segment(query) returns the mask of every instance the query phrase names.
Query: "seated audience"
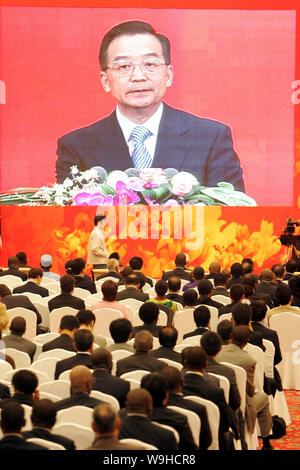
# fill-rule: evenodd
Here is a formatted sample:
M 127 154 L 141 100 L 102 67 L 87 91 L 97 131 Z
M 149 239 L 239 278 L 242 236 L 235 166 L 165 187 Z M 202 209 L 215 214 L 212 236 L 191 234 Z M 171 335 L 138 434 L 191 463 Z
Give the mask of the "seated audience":
M 248 273 L 252 273 L 254 269 L 254 263 L 252 259 L 250 258 L 244 258 L 241 263 L 243 268 L 243 273 L 244 275 Z
M 17 253 L 16 256 L 18 258 L 20 265 L 20 267 L 31 268 L 31 266 L 28 266 L 27 262 L 28 262 L 26 253 L 21 251 Z
M 159 332 L 159 339 L 160 347 L 151 351 L 151 356 L 161 359 L 165 358 L 179 363 L 181 362 L 181 354 L 174 350 L 174 348 L 177 342 L 178 334 L 177 329 L 172 326 L 167 326 L 161 328 Z
M 121 272 L 123 268 L 124 267 L 122 258 L 121 257 L 119 253 L 117 252 L 113 252 L 109 255 L 108 259 L 116 259 L 119 263 L 119 267 L 121 268 Z
M 24 309 L 33 311 L 36 315 L 37 319 L 37 334 L 40 332 L 39 327 L 42 321 L 42 318 L 38 310 L 35 306 L 26 295 L 13 295 L 8 287 L 4 284 L 0 284 L 0 301 L 5 305 L 7 310 L 9 310 L 18 307 L 24 308 Z
M 2 340 L 6 348 L 12 348 L 22 352 L 27 353 L 32 363 L 34 356 L 36 349 L 36 345 L 34 342 L 27 339 L 23 337 L 26 331 L 26 321 L 22 316 L 17 316 L 12 319 L 10 326 L 10 334 L 3 336 Z
M 224 305 L 221 303 L 216 301 L 211 298 L 212 297 L 213 285 L 209 279 L 204 279 L 200 281 L 199 282 L 197 288 L 199 295 L 196 306 L 197 305 L 199 305 L 203 304 L 209 306 L 215 307 L 219 310 Z
M 143 265 L 143 260 L 141 257 L 135 256 L 129 260 L 129 265 L 133 270 L 134 273 L 139 272 L 141 272 Z M 153 282 L 152 278 L 148 277 L 145 276 L 145 282 L 149 284 L 152 288 L 153 286 Z
M 56 406 L 54 402 L 48 399 L 41 399 L 33 404 L 31 416 L 32 429 L 27 431 L 23 431 L 22 435 L 25 440 L 33 438 L 43 439 L 47 441 L 53 442 L 61 445 L 67 450 L 76 450 L 76 448 L 73 440 L 59 434 L 56 434 L 51 431 L 56 422 L 56 418 L 57 414 Z
M 283 285 L 276 288 L 275 294 L 277 301 L 279 305 L 267 311 L 267 316 L 268 322 L 272 316 L 281 313 L 285 313 L 285 312 L 289 313 L 300 314 L 300 307 L 291 305 L 292 303 L 293 298 L 291 290 L 289 286 L 290 285 Z
M 101 289 L 103 296 L 103 300 L 93 304 L 91 308 L 93 312 L 100 309 L 105 308 L 110 308 L 119 311 L 126 318 L 128 318 L 128 312 L 125 304 L 121 303 L 116 300 L 117 296 L 118 288 L 118 284 L 112 280 L 105 280 L 102 285 Z M 101 318 L 98 319 L 101 321 Z
M 163 276 L 162 274 L 162 279 L 166 281 L 172 276 L 176 276 L 183 280 L 188 280 L 186 281 L 192 282 L 193 280 L 192 272 L 187 268 L 187 262 L 188 260 L 187 255 L 183 253 L 180 253 L 176 255 L 175 262 L 175 268 L 174 270 L 164 271 Z
M 157 325 L 159 314 L 159 308 L 157 304 L 153 302 L 147 302 L 141 305 L 139 309 L 139 316 L 143 323 L 142 325 L 137 326 L 133 326 L 132 333 L 133 338 L 138 332 L 142 330 L 146 330 L 150 332 L 154 337 L 159 337 L 159 332 L 162 327 L 161 325 Z
M 40 268 L 31 268 L 28 273 L 28 281 L 27 283 L 20 286 L 15 287 L 13 290 L 13 294 L 20 294 L 28 292 L 40 295 L 41 297 L 45 297 L 49 296 L 49 290 L 41 286 L 40 285 L 42 281 L 43 275 L 43 270 Z
M 0 272 L 0 277 L 10 275 L 15 276 L 19 278 L 23 281 L 27 281 L 27 274 L 19 270 L 20 266 L 20 262 L 18 258 L 15 256 L 10 256 L 8 259 L 8 269 L 2 272 Z
M 37 444 L 31 442 L 27 442 L 22 435 L 22 428 L 26 425 L 25 417 L 25 413 L 24 409 L 21 404 L 15 401 L 10 401 L 5 404 L 2 409 L 1 416 L 1 429 L 3 433 L 3 437 L 0 441 L 0 451 L 8 450 L 9 451 L 16 450 L 20 451 L 27 450 L 31 451 L 36 450 L 48 450 L 47 448 Z
M 113 258 L 109 258 L 107 264 L 107 272 L 100 275 L 96 278 L 97 282 L 99 280 L 105 279 L 107 277 L 112 277 L 116 279 L 116 282 L 122 279 L 121 275 L 119 271 L 119 262 L 117 259 Z
M 79 322 L 75 315 L 66 315 L 62 317 L 59 328 L 59 332 L 60 336 L 44 344 L 42 348 L 43 352 L 49 351 L 55 349 L 62 349 L 73 352 L 76 352 L 74 345 L 74 336 L 79 327 Z
M 293 277 L 294 277 L 295 273 L 297 270 L 297 262 L 293 259 L 291 259 L 287 261 L 285 268 L 285 275 L 283 280 L 287 281 Z
M 84 365 L 92 369 L 91 354 L 93 349 L 93 345 L 94 339 L 93 335 L 90 330 L 84 329 L 78 329 L 74 336 L 74 346 L 76 351 L 76 355 L 57 361 L 55 370 L 54 379 L 57 380 L 62 372 L 72 369 L 75 365 Z
M 130 444 L 124 443 L 119 440 L 119 436 L 121 424 L 121 419 L 109 403 L 104 403 L 95 407 L 93 414 L 92 428 L 95 433 L 95 439 L 92 445 L 84 450 L 143 450 L 143 446 L 137 443 L 135 444 Z
M 127 396 L 126 406 L 126 410 L 120 410 L 121 426 L 119 439 L 123 439 L 128 438 L 140 440 L 153 446 L 162 451 L 173 451 L 178 449 L 174 434 L 171 430 L 166 429 L 158 425 L 151 422 L 153 403 L 151 395 L 146 389 L 141 388 L 130 390 Z
M 72 368 L 70 374 L 71 393 L 69 397 L 60 400 L 54 403 L 57 411 L 75 406 L 85 406 L 90 408 L 94 408 L 99 404 L 103 403 L 102 401 L 90 396 L 90 392 L 92 391 L 93 383 L 93 376 L 91 371 L 88 366 L 82 365 L 77 365 Z
M 40 267 L 42 268 L 43 272 L 43 277 L 46 278 L 52 279 L 57 281 L 60 279 L 60 275 L 56 273 L 50 271 L 52 267 L 52 261 L 53 263 L 52 256 L 48 254 L 44 254 L 41 256 L 40 263 Z
M 112 374 L 113 363 L 112 356 L 111 352 L 103 348 L 98 348 L 91 354 L 91 358 L 93 369 L 93 377 L 94 379 L 92 389 L 97 390 L 106 394 L 114 396 L 118 401 L 121 409 L 125 406 L 126 396 L 129 391 L 130 387 L 130 383 L 127 381 L 113 375 Z
M 94 314 L 91 310 L 82 309 L 81 308 L 76 315 L 76 317 L 79 322 L 79 329 L 86 329 L 90 331 L 93 335 L 94 339 L 94 343 L 98 345 L 100 347 L 106 347 L 107 342 L 105 337 L 94 333 L 94 329 L 96 321 L 96 318 Z
M 279 264 L 274 264 L 271 268 L 272 271 L 275 275 L 275 279 L 277 287 L 280 285 L 285 285 L 285 283 L 283 281 L 285 274 L 285 268 L 283 265 Z
M 180 304 L 183 305 L 183 297 L 180 293 L 181 287 L 181 280 L 177 276 L 173 276 L 168 279 L 167 283 L 168 287 L 168 293 L 166 294 L 166 298 L 170 300 Z
M 196 308 L 195 309 L 193 313 L 195 325 L 196 325 L 196 329 L 191 332 L 187 333 L 183 335 L 183 339 L 199 335 L 203 335 L 204 333 L 210 329 L 210 321 L 211 315 L 209 310 L 205 305 L 201 305 Z
M 242 279 L 244 274 L 243 267 L 241 263 L 240 263 L 237 262 L 232 264 L 230 269 L 231 275 L 231 279 L 227 281 L 227 289 L 230 289 L 232 285 L 237 284 L 242 284 Z
M 251 306 L 243 303 L 238 303 L 233 307 L 232 312 L 232 316 L 233 326 L 244 325 L 249 328 L 249 337 L 248 341 L 249 343 L 259 347 L 265 352 L 265 347 L 263 344 L 263 338 L 262 333 L 257 331 L 253 331 L 251 324 L 252 315 L 252 311 Z
M 182 289 L 183 292 L 189 289 L 192 289 L 197 287 L 199 281 L 203 279 L 205 275 L 205 273 L 204 269 L 200 266 L 196 266 L 193 270 L 192 273 L 193 281 L 185 284 Z
M 223 305 L 219 310 L 219 317 L 223 314 L 229 313 L 232 312 L 233 307 L 238 304 L 243 302 L 245 296 L 244 292 L 244 288 L 242 284 L 238 283 L 239 284 L 233 284 L 230 289 L 230 295 L 231 303 L 226 305 Z
M 192 411 L 198 415 L 201 424 L 200 429 L 200 443 L 199 450 L 207 450 L 210 445 L 211 445 L 212 439 L 211 431 L 208 420 L 208 417 L 205 405 L 195 402 L 189 399 L 184 398 L 182 391 L 183 383 L 182 375 L 178 369 L 172 366 L 166 366 L 160 373 L 166 377 L 168 384 L 168 397 L 167 406 L 175 406 L 183 408 Z
M 209 273 L 205 275 L 205 279 L 210 279 L 214 280 L 215 276 L 221 272 L 221 266 L 219 262 L 215 260 L 216 261 L 212 261 L 209 266 Z
M 114 341 L 114 343 L 107 346 L 107 350 L 112 352 L 112 351 L 124 349 L 130 352 L 134 352 L 133 345 L 129 342 L 132 337 L 132 324 L 128 319 L 124 318 L 119 318 L 121 319 L 116 319 L 111 322 L 109 328 L 111 337 Z
M 117 294 L 116 300 L 122 300 L 126 299 L 131 298 L 144 302 L 146 302 L 149 298 L 149 294 L 147 294 L 141 291 L 141 277 L 136 273 L 134 274 L 130 274 L 126 277 L 125 282 L 125 289 L 121 291 L 120 290 Z
M 275 307 L 279 305 L 277 300 L 276 297 L 276 287 L 277 289 L 275 275 L 272 271 L 271 269 L 265 269 L 261 270 L 260 277 L 260 282 L 256 289 L 256 294 L 258 293 L 262 293 L 270 295 L 272 304 L 271 303 L 270 308 Z
M 192 288 L 190 289 L 188 289 L 183 292 L 183 305 L 184 305 L 183 309 L 194 309 L 196 306 L 198 299 L 198 295 L 196 290 Z
M 257 288 L 259 284 L 259 277 L 252 273 L 248 273 L 243 276 L 243 286 L 245 287 L 246 285 L 252 287 L 253 291 L 252 299 L 260 299 L 265 301 L 270 308 L 273 308 L 273 303 L 270 294 L 269 294 L 262 292 L 257 292 Z
M 95 283 L 90 277 L 85 274 L 86 272 L 86 261 L 82 258 L 77 258 L 72 261 L 71 268 L 73 274 L 75 279 L 75 287 L 78 287 L 87 290 L 92 294 L 98 293 L 97 292 L 97 291 Z
M 14 394 L 9 398 L 0 401 L 0 408 L 2 408 L 7 402 L 12 400 L 17 402 L 21 404 L 25 404 L 29 406 L 33 406 L 34 402 L 39 401 L 38 380 L 36 374 L 32 371 L 28 369 L 21 369 L 16 371 L 13 375 L 11 382 L 14 390 Z
M 243 298 L 242 302 L 248 304 L 248 305 L 250 304 L 254 294 L 254 290 L 250 285 L 244 284 L 246 285 L 243 285 L 244 294 L 244 298 Z
M 158 280 L 155 285 L 154 290 L 155 288 L 156 296 L 152 298 L 148 300 L 155 303 L 159 306 L 162 305 L 171 308 L 175 313 L 178 309 L 176 302 L 167 298 L 166 296 L 168 289 L 168 284 L 166 281 L 162 280 Z
M 227 289 L 227 279 L 226 275 L 222 272 L 219 273 L 214 276 L 214 288 L 212 291 L 212 298 L 216 295 L 221 295 L 227 297 L 229 297 L 229 293 Z
M 120 376 L 125 373 L 136 370 L 146 370 L 152 372 L 159 371 L 167 364 L 162 361 L 150 355 L 150 353 L 153 347 L 153 337 L 150 332 L 145 330 L 140 330 L 136 335 L 134 341 L 134 345 L 135 353 L 125 358 L 118 360 L 116 370 L 116 376 Z
M 80 298 L 73 295 L 74 290 L 75 286 L 75 280 L 74 276 L 69 274 L 64 274 L 60 279 L 61 294 L 58 295 L 49 300 L 48 305 L 50 312 L 55 309 L 68 306 L 77 310 L 84 309 L 85 305 L 84 301 Z
M 217 333 L 220 337 L 222 346 L 230 343 L 232 338 L 233 322 L 229 320 L 221 320 L 217 325 Z
M 288 281 L 289 286 L 291 290 L 292 295 L 292 299 L 291 306 L 300 307 L 300 275 L 296 275 L 298 276 L 295 276 Z
M 125 266 L 121 272 L 121 279 L 119 281 L 118 285 L 125 285 L 125 281 L 127 277 L 128 276 L 134 273 L 132 268 L 130 267 L 132 266 Z

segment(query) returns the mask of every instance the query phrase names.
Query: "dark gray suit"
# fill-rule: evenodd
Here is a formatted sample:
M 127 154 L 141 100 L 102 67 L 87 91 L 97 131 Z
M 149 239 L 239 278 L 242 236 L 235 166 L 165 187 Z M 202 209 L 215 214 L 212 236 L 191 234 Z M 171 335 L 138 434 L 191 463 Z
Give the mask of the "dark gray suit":
M 116 376 L 120 376 L 124 373 L 136 370 L 146 370 L 152 372 L 159 372 L 162 368 L 166 367 L 167 364 L 160 360 L 152 356 L 146 352 L 136 352 L 128 357 L 121 359 L 117 361 Z

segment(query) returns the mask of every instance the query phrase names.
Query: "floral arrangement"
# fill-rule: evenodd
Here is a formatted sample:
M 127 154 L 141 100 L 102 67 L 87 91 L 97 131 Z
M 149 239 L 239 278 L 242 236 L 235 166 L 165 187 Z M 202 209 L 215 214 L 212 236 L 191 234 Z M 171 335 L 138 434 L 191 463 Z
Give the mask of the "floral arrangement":
M 178 171 L 174 169 L 148 168 L 139 171 L 133 168 L 123 171 L 115 170 L 108 173 L 102 167 L 95 167 L 82 172 L 74 165 L 70 171 L 70 175 L 60 184 L 56 183 L 51 186 L 44 186 L 38 189 L 26 188 L 21 188 L 1 194 L 1 205 L 10 204 L 72 206 L 114 206 L 143 204 L 144 205 L 163 205 L 167 206 L 188 205 L 195 205 L 210 206 L 214 205 L 237 206 L 256 206 L 256 201 L 242 192 L 235 191 L 233 186 L 226 182 L 219 182 L 216 187 L 208 187 L 202 186 L 195 176 L 185 171 Z

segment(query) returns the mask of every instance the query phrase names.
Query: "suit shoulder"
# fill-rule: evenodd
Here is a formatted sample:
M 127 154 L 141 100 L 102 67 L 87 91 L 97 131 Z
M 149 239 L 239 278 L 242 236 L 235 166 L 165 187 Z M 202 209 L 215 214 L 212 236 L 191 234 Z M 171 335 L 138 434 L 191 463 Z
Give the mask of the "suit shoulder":
M 112 114 L 107 116 L 100 120 L 94 122 L 82 127 L 74 129 L 59 137 L 58 139 L 58 143 L 71 141 L 84 138 L 84 136 L 88 136 L 101 133 L 102 129 L 104 132 L 106 128 L 109 123 L 110 123 L 112 118 Z
M 209 118 L 197 116 L 193 114 L 186 111 L 181 110 L 167 106 L 167 111 L 174 114 L 174 116 L 177 115 L 177 117 L 185 121 L 190 125 L 192 124 L 196 127 L 202 127 L 204 131 L 205 129 L 209 130 L 213 130 L 217 131 L 223 129 L 228 129 L 229 127 L 227 124 L 220 121 Z

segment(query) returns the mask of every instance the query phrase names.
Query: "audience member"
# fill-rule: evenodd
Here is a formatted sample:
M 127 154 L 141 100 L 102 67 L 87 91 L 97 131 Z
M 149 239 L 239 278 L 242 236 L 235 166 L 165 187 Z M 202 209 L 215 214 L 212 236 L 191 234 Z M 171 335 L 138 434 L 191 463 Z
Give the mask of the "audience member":
M 242 280 L 243 276 L 244 273 L 242 264 L 237 262 L 232 264 L 230 269 L 231 275 L 231 280 L 230 278 L 227 282 L 227 289 L 230 289 L 232 285 L 237 284 L 242 284 Z
M 32 371 L 28 369 L 18 369 L 13 375 L 11 382 L 14 390 L 14 394 L 9 398 L 0 401 L 0 407 L 2 408 L 7 402 L 12 400 L 17 402 L 21 404 L 25 404 L 29 406 L 33 406 L 34 402 L 39 401 L 38 380 L 36 374 Z
M 85 309 L 80 309 L 76 315 L 76 317 L 79 322 L 79 329 L 86 329 L 90 331 L 93 335 L 94 339 L 94 343 L 100 347 L 106 347 L 107 343 L 106 339 L 104 336 L 100 335 L 94 333 L 94 329 L 96 321 L 96 318 L 94 314 L 91 310 Z
M 77 310 L 84 309 L 85 305 L 84 301 L 80 298 L 73 295 L 74 290 L 75 286 L 75 277 L 69 274 L 64 274 L 60 279 L 61 294 L 58 295 L 49 300 L 48 305 L 50 312 L 55 309 L 63 307 L 69 307 L 73 308 Z
M 183 292 L 183 309 L 194 309 L 196 306 L 198 299 L 198 295 L 196 290 L 192 288 L 190 289 L 188 289 Z
M 244 275 L 248 273 L 252 273 L 254 268 L 254 263 L 252 259 L 250 258 L 244 258 L 241 263 L 243 268 L 243 271 Z
M 153 298 L 149 299 L 149 301 L 158 304 L 159 307 L 164 306 L 168 307 L 173 310 L 174 314 L 178 309 L 176 302 L 169 299 L 166 296 L 168 289 L 168 284 L 166 281 L 162 280 L 158 280 L 155 285 L 154 290 L 155 288 L 156 296 Z M 168 319 L 169 322 L 172 319 Z
M 132 324 L 128 319 L 124 318 L 119 318 L 121 319 L 116 319 L 111 322 L 109 326 L 110 334 L 114 342 L 114 343 L 107 346 L 107 350 L 111 352 L 117 350 L 125 350 L 130 352 L 134 352 L 133 345 L 129 342 L 132 337 Z
M 96 278 L 97 282 L 99 280 L 105 279 L 107 277 L 111 278 L 111 277 L 116 279 L 118 281 L 122 279 L 121 275 L 119 271 L 119 261 L 115 258 L 109 258 L 107 264 L 107 272 L 100 275 Z
M 248 273 L 243 276 L 243 286 L 248 286 L 252 287 L 253 291 L 252 299 L 260 299 L 265 301 L 269 307 L 269 308 L 273 308 L 273 303 L 270 294 L 269 294 L 262 292 L 257 292 L 257 288 L 259 284 L 259 277 L 255 275 L 252 273 Z
M 0 272 L 0 277 L 9 275 L 14 276 L 21 278 L 22 282 L 27 280 L 27 274 L 19 270 L 20 266 L 20 262 L 18 258 L 15 256 L 10 256 L 8 259 L 8 269 L 2 272 Z
M 209 309 L 205 305 L 201 305 L 196 308 L 195 309 L 193 313 L 195 325 L 196 325 L 196 329 L 191 332 L 187 333 L 183 335 L 183 339 L 204 334 L 204 333 L 210 329 L 210 325 L 209 327 L 211 315 Z
M 283 281 L 285 274 L 285 268 L 283 265 L 279 264 L 274 264 L 271 268 L 271 269 L 275 276 L 275 279 L 277 287 L 284 284 Z
M 21 251 L 17 253 L 16 256 L 18 259 L 21 267 L 31 268 L 32 267 L 27 265 L 28 262 L 26 253 Z
M 275 294 L 277 301 L 279 305 L 267 311 L 267 316 L 268 322 L 273 315 L 287 312 L 288 313 L 300 314 L 300 310 L 299 307 L 291 305 L 293 299 L 291 290 L 289 286 L 287 285 L 283 285 L 276 288 Z
M 295 273 L 297 270 L 297 262 L 293 259 L 291 259 L 287 261 L 285 268 L 285 275 L 283 280 L 287 281 L 293 277 L 294 277 Z
M 196 305 L 200 305 L 202 304 L 213 307 L 218 308 L 218 312 L 221 307 L 223 307 L 223 304 L 212 299 L 213 284 L 212 283 L 209 279 L 204 279 L 200 281 L 199 282 L 197 288 L 199 293 L 199 297 Z
M 74 345 L 74 336 L 79 327 L 79 322 L 75 315 L 66 315 L 62 317 L 59 328 L 59 332 L 60 336 L 44 344 L 42 348 L 43 352 L 49 351 L 55 349 L 62 349 L 73 352 L 76 352 Z
M 192 276 L 193 280 L 192 281 L 185 284 L 182 289 L 183 292 L 189 289 L 197 288 L 198 282 L 204 278 L 205 274 L 205 273 L 204 269 L 200 266 L 196 266 L 193 270 L 192 272 Z
M 161 325 L 157 325 L 159 314 L 159 308 L 157 304 L 153 302 L 146 302 L 140 306 L 139 311 L 139 316 L 143 323 L 142 325 L 137 326 L 133 326 L 132 332 L 132 336 L 135 337 L 138 332 L 142 330 L 146 330 L 150 332 L 154 337 L 159 337 L 159 332 L 162 327 Z
M 43 277 L 51 279 L 58 281 L 60 279 L 60 275 L 56 273 L 50 271 L 52 267 L 52 261 L 53 263 L 52 256 L 48 254 L 44 254 L 41 256 L 40 263 L 40 267 L 42 268 L 43 272 Z
M 163 280 L 167 281 L 170 277 L 175 275 L 176 276 L 183 280 L 188 280 L 186 281 L 192 282 L 193 280 L 192 272 L 187 268 L 187 255 L 183 253 L 180 253 L 176 255 L 175 260 L 175 269 L 173 270 L 164 271 L 162 277 Z
M 244 295 L 244 299 L 243 297 L 242 303 L 246 303 L 246 304 L 250 305 L 252 299 L 254 294 L 254 289 L 250 285 L 246 284 L 244 286 L 243 284 Z
M 183 297 L 181 293 L 180 295 L 181 287 L 181 279 L 176 276 L 173 276 L 168 279 L 167 283 L 168 287 L 168 293 L 166 294 L 166 298 L 170 300 L 180 304 L 183 305 Z
M 233 307 L 238 304 L 243 302 L 244 296 L 244 289 L 242 284 L 238 283 L 239 284 L 233 284 L 230 289 L 230 295 L 231 303 L 227 305 L 223 305 L 219 310 L 219 317 L 224 314 L 226 314 L 232 312 Z
M 91 358 L 93 369 L 93 376 L 94 380 L 92 388 L 93 389 L 115 397 L 118 401 L 121 409 L 125 406 L 126 397 L 128 392 L 130 388 L 130 383 L 127 381 L 113 375 L 112 374 L 113 363 L 112 356 L 111 352 L 103 348 L 98 348 L 91 354 Z
M 145 330 L 140 330 L 136 335 L 134 341 L 134 345 L 135 353 L 125 358 L 118 360 L 116 370 L 116 376 L 120 376 L 125 373 L 136 370 L 146 370 L 150 372 L 154 372 L 160 370 L 167 364 L 162 361 L 150 355 L 150 353 L 153 347 L 153 337 L 150 332 Z
M 126 318 L 128 318 L 128 313 L 126 305 L 116 300 L 117 298 L 118 287 L 118 283 L 111 280 L 105 280 L 102 285 L 101 289 L 103 296 L 103 300 L 93 304 L 91 308 L 93 312 L 100 309 L 105 308 L 110 308 L 118 311 Z M 101 321 L 101 318 L 98 319 Z M 99 312 L 98 315 L 99 317 Z
M 257 285 L 256 293 L 262 293 L 269 294 L 271 298 L 272 303 L 271 307 L 275 307 L 279 305 L 275 295 L 276 291 L 276 284 L 275 275 L 272 271 L 271 269 L 266 269 L 261 270 L 260 277 L 260 282 L 258 286 Z
M 220 336 L 221 340 L 221 344 L 224 345 L 228 344 L 231 342 L 232 336 L 233 324 L 231 320 L 221 320 L 217 325 L 217 334 Z
M 24 309 L 33 311 L 36 315 L 37 319 L 37 334 L 40 332 L 39 327 L 42 321 L 42 318 L 38 310 L 35 306 L 26 295 L 22 295 L 12 294 L 9 288 L 5 284 L 0 284 L 0 301 L 6 305 L 6 309 L 9 310 L 18 307 L 24 308 Z
M 181 354 L 174 350 L 174 348 L 177 342 L 178 336 L 178 331 L 175 327 L 171 326 L 167 326 L 161 328 L 159 332 L 159 339 L 160 347 L 151 351 L 150 355 L 159 359 L 164 359 L 164 358 L 180 363 L 181 361 Z
M 205 275 L 205 279 L 210 279 L 214 280 L 215 276 L 221 272 L 221 266 L 219 262 L 215 260 L 211 262 L 209 266 L 209 273 Z
M 86 261 L 82 258 L 77 258 L 72 261 L 71 267 L 75 280 L 75 287 L 78 287 L 87 290 L 92 294 L 98 293 L 97 292 L 96 285 L 95 283 L 89 276 L 85 275 L 86 271 Z
M 292 299 L 291 306 L 300 307 L 300 275 L 296 275 L 298 276 L 295 276 L 288 281 L 289 286 L 291 290 L 292 295 Z
M 132 266 L 125 266 L 121 272 L 121 279 L 118 284 L 121 285 L 125 285 L 126 277 L 134 273 L 132 268 L 130 267 Z
M 54 402 L 48 399 L 41 399 L 33 404 L 31 416 L 32 429 L 27 431 L 23 431 L 22 435 L 25 440 L 35 438 L 42 439 L 62 445 L 66 450 L 76 450 L 76 448 L 73 440 L 59 434 L 56 434 L 51 431 L 56 422 L 56 418 L 57 414 L 56 406 Z
M 227 284 L 227 279 L 226 275 L 222 272 L 217 274 L 216 274 L 214 278 L 214 288 L 212 291 L 212 297 L 214 297 L 216 295 L 221 295 L 227 297 L 229 297 L 229 292 L 228 292 L 226 284 Z
M 108 260 L 109 259 L 116 259 L 119 263 L 119 267 L 121 268 L 121 272 L 123 268 L 124 267 L 122 258 L 121 257 L 119 253 L 117 252 L 112 252 L 109 256 Z
M 92 391 L 93 383 L 93 376 L 91 371 L 88 366 L 82 365 L 77 365 L 71 368 L 70 376 L 71 392 L 69 397 L 60 400 L 54 403 L 57 411 L 75 406 L 85 406 L 90 408 L 94 408 L 98 405 L 102 403 L 102 401 L 90 396 L 90 392 Z
M 265 352 L 265 347 L 263 344 L 263 338 L 262 333 L 257 331 L 253 331 L 251 324 L 252 315 L 252 311 L 251 306 L 243 303 L 238 303 L 233 307 L 232 312 L 232 316 L 233 326 L 246 325 L 249 329 L 249 337 L 248 341 L 249 343 L 259 347 Z
M 42 297 L 48 297 L 49 295 L 49 290 L 41 286 L 40 285 L 42 281 L 43 275 L 43 270 L 40 268 L 31 268 L 28 273 L 28 281 L 27 283 L 20 286 L 15 287 L 13 290 L 13 294 L 20 294 L 28 292 L 40 295 Z
M 76 351 L 76 355 L 57 361 L 55 369 L 54 379 L 57 380 L 62 372 L 72 369 L 75 365 L 84 365 L 92 369 L 92 364 L 90 355 L 93 349 L 93 345 L 94 339 L 93 335 L 90 330 L 84 329 L 78 329 L 74 336 L 74 346 Z
M 12 319 L 10 326 L 10 334 L 3 336 L 2 340 L 5 345 L 5 348 L 12 348 L 22 352 L 27 353 L 32 363 L 34 356 L 36 349 L 36 345 L 34 342 L 27 339 L 23 337 L 26 331 L 26 319 L 20 316 L 17 316 Z
M 135 256 L 129 260 L 129 265 L 133 270 L 134 273 L 139 272 L 141 272 L 143 265 L 143 260 L 141 257 Z M 152 288 L 153 286 L 153 282 L 152 278 L 148 277 L 145 276 L 145 282 L 149 284 Z
M 125 289 L 121 291 L 120 290 L 117 294 L 116 300 L 122 300 L 130 298 L 133 298 L 140 301 L 145 302 L 149 299 L 149 294 L 145 293 L 140 290 L 141 284 L 141 277 L 137 274 L 139 273 L 133 273 L 135 274 L 130 274 L 126 277 L 125 282 Z

